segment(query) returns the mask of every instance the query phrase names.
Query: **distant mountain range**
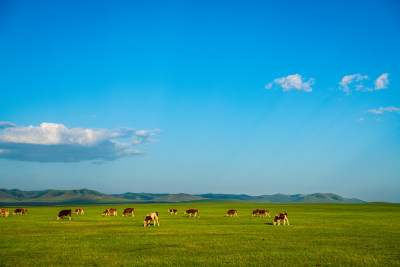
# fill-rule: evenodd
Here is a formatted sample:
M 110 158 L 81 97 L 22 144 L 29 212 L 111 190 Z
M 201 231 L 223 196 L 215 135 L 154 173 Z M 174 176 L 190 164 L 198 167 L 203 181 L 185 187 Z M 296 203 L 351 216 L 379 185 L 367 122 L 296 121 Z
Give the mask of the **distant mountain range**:
M 74 204 L 98 204 L 139 203 L 167 203 L 190 202 L 247 202 L 270 203 L 363 203 L 364 201 L 354 198 L 348 199 L 332 193 L 318 193 L 306 195 L 299 194 L 291 195 L 280 194 L 253 196 L 243 194 L 239 195 L 231 194 L 215 194 L 211 193 L 207 194 L 194 195 L 181 193 L 182 194 L 164 194 L 142 193 L 106 194 L 93 190 L 86 189 L 74 190 L 54 190 L 32 191 L 24 191 L 16 189 L 0 189 L 0 205 L 51 205 Z

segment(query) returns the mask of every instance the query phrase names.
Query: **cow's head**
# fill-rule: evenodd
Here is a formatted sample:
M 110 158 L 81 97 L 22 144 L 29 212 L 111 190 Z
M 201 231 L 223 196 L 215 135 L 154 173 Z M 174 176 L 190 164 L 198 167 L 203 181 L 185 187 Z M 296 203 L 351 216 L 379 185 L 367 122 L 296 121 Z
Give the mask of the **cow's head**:
M 147 218 L 144 222 L 144 227 L 147 227 L 145 226 L 150 225 L 151 221 L 152 220 L 147 220 Z
M 144 227 L 146 227 L 146 226 L 151 224 L 152 218 L 151 216 L 146 216 L 145 220 L 144 221 Z

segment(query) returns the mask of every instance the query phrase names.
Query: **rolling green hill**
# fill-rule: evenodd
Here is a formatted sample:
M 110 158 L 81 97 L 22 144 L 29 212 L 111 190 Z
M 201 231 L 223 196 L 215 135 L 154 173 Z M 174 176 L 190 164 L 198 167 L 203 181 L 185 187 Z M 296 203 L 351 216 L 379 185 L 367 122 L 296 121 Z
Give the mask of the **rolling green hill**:
M 9 190 L 7 189 L 0 189 L 0 203 L 15 204 L 28 204 L 32 205 L 39 204 L 54 204 L 52 205 L 61 204 L 66 204 L 79 203 L 86 204 L 109 203 L 118 203 L 129 202 L 129 200 L 112 196 L 105 194 L 101 193 L 97 191 L 85 189 L 75 190 L 55 190 L 33 191 L 24 191 L 16 189 Z
M 194 201 L 198 201 L 205 200 L 206 198 L 199 196 L 198 196 L 187 194 L 179 193 L 181 194 L 170 194 L 162 197 L 154 198 L 153 201 L 156 202 L 179 202 Z
M 170 194 L 162 194 L 144 193 L 136 193 L 126 192 L 128 193 L 118 194 L 111 194 L 112 196 L 121 198 L 134 200 L 139 201 L 147 201 L 151 200 L 155 198 L 161 197 L 169 195 Z
M 216 194 L 208 193 L 210 194 L 205 194 L 197 195 L 204 198 L 211 199 L 216 199 L 220 200 L 227 199 L 233 199 L 246 201 L 250 202 L 271 203 L 363 203 L 364 201 L 355 198 L 347 199 L 335 194 L 329 193 L 318 193 L 307 195 L 299 194 L 291 195 L 279 194 L 269 195 L 253 196 L 242 194 L 243 195 L 225 194 Z
M 94 190 L 85 189 L 75 190 L 54 190 L 32 191 L 24 191 L 17 189 L 0 189 L 0 205 L 50 205 L 73 204 L 133 203 L 166 203 L 189 202 L 216 202 L 220 203 L 227 202 L 245 202 L 268 203 L 363 203 L 364 201 L 357 199 L 347 199 L 335 194 L 327 193 L 318 193 L 307 195 L 298 194 L 292 195 L 279 194 L 271 195 L 252 196 L 243 194 L 239 195 L 231 194 L 215 194 L 211 193 L 207 194 L 194 195 L 181 193 L 177 194 L 129 193 L 108 195 Z

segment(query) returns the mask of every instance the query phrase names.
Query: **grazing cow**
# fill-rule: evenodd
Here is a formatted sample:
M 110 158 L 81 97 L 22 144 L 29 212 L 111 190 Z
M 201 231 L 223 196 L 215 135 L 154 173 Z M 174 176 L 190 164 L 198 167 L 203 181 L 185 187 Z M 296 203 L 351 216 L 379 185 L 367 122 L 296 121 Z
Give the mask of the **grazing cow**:
M 8 217 L 9 215 L 9 209 L 7 208 L 3 208 L 5 209 L 0 209 L 0 216 L 3 216 Z
M 67 216 L 67 215 L 69 216 L 69 220 L 71 220 L 71 210 L 63 210 L 59 212 L 59 214 L 57 218 L 57 220 L 63 219 L 63 216 Z
M 252 216 L 252 217 L 260 215 L 259 214 L 260 210 L 258 209 L 254 210 L 253 209 Z
M 280 225 L 280 221 L 283 220 L 284 220 L 284 225 L 285 225 L 287 221 L 288 226 L 289 225 L 288 216 L 287 218 L 287 213 L 279 213 L 281 214 L 276 214 L 273 224 L 274 225 L 278 224 L 279 225 Z
M 266 217 L 266 216 L 270 217 L 269 211 L 267 210 L 260 210 L 259 212 L 260 218 L 261 216 Z
M 28 213 L 28 209 L 26 208 L 22 208 L 22 212 L 23 214 L 27 214 Z
M 13 213 L 13 215 L 18 215 L 16 214 L 21 215 L 22 215 L 22 211 L 23 213 L 22 209 L 15 209 Z
M 237 217 L 237 211 L 235 210 L 229 210 L 226 215 L 226 216 L 230 216 Z
M 130 213 L 132 216 L 133 218 L 134 216 L 134 208 L 126 208 L 123 213 L 122 216 L 122 217 L 126 216 Z
M 171 213 L 169 214 L 175 214 L 176 216 L 177 212 L 177 209 L 170 209 L 167 211 Z
M 144 227 L 148 226 L 147 225 L 151 226 L 151 222 L 153 221 L 154 222 L 154 226 L 156 226 L 156 221 L 159 227 L 159 223 L 158 212 L 152 212 L 147 214 L 144 222 Z
M 84 210 L 80 208 L 76 209 L 75 209 L 74 213 L 76 213 L 78 215 L 84 215 Z
M 198 210 L 192 209 L 188 210 L 187 209 L 184 213 L 184 214 L 188 214 L 190 218 L 192 215 L 193 213 L 195 218 L 197 216 L 199 219 L 199 214 Z
M 117 209 L 106 209 L 102 214 L 102 215 L 109 216 L 112 214 L 115 216 L 117 216 Z

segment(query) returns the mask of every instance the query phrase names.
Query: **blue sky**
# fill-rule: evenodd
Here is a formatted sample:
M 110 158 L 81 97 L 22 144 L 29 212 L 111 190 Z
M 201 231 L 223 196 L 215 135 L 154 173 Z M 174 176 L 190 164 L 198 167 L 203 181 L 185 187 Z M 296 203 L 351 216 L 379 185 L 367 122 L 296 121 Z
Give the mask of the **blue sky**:
M 251 2 L 227 1 L 171 1 L 134 2 L 82 1 L 57 2 L 1 1 L 0 8 L 0 186 L 25 190 L 90 188 L 107 193 L 140 192 L 231 193 L 261 194 L 330 192 L 371 201 L 400 202 L 400 34 L 400 4 L 396 1 L 255 1 Z

